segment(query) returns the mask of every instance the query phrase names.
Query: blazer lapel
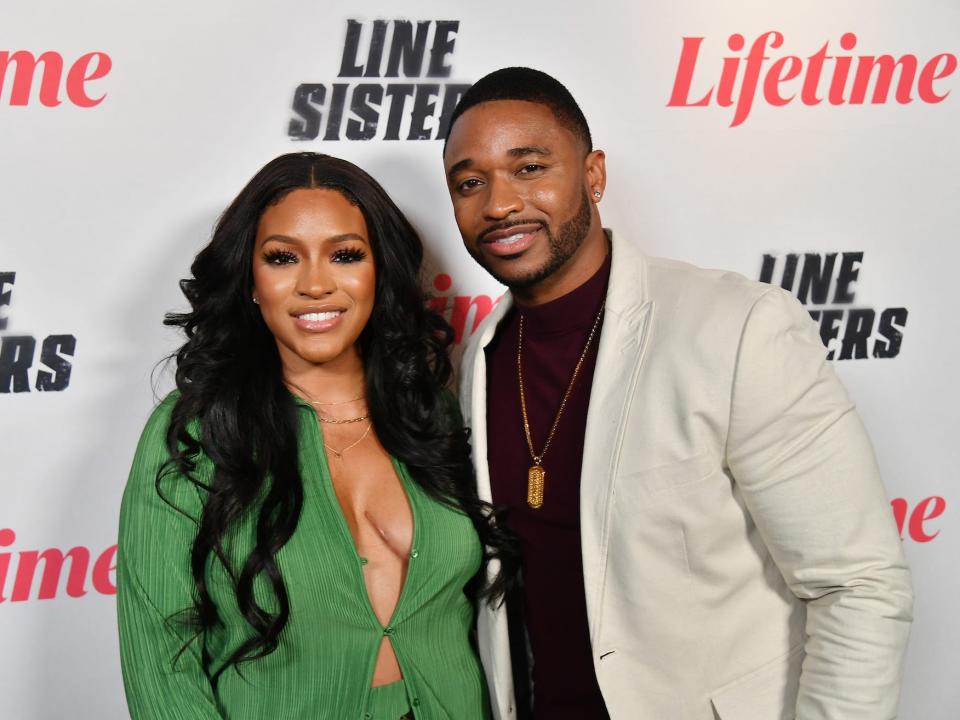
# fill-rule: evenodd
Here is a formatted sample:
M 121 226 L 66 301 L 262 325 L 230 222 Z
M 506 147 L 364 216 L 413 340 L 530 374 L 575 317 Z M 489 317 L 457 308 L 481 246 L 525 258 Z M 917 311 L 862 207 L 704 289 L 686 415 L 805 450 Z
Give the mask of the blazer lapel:
M 626 240 L 615 239 L 611 234 L 613 252 L 605 311 L 588 411 L 581 472 L 580 509 L 584 581 L 591 640 L 597 652 L 597 637 L 606 567 L 609 513 L 613 482 L 623 442 L 624 421 L 630 409 L 654 316 L 654 305 L 646 297 L 646 272 L 642 254 Z
M 477 488 L 480 499 L 487 502 L 492 502 L 492 493 L 487 462 L 487 401 L 485 348 L 494 338 L 498 325 L 513 304 L 512 296 L 507 292 L 498 302 L 482 323 L 463 358 L 461 365 L 462 382 L 461 401 L 461 408 L 467 425 L 471 427 L 471 443 L 477 478 Z
M 471 427 L 471 441 L 478 493 L 481 500 L 492 503 L 492 493 L 487 458 L 487 401 L 485 347 L 492 341 L 499 323 L 512 305 L 512 297 L 507 292 L 484 320 L 464 355 L 461 366 L 462 382 L 460 397 L 465 423 Z M 514 692 L 507 616 L 504 604 L 493 607 L 486 603 L 481 603 L 477 617 L 478 647 L 491 695 L 492 713 L 495 720 L 509 720 L 515 716 Z M 487 568 L 488 577 L 493 578 L 499 570 L 499 562 L 491 559 Z
M 641 253 L 627 241 L 614 238 L 611 233 L 613 252 L 610 278 L 587 419 L 580 491 L 581 538 L 586 596 L 591 638 L 595 652 L 606 566 L 608 521 L 612 485 L 623 440 L 622 430 L 633 396 L 653 318 L 653 304 L 646 300 L 645 264 Z M 491 501 L 492 495 L 487 459 L 487 401 L 485 347 L 492 341 L 499 323 L 514 304 L 509 291 L 484 320 L 463 359 L 461 402 L 466 423 L 470 426 L 478 493 L 482 500 Z M 506 614 L 503 607 L 493 608 L 483 604 L 478 615 L 479 646 L 491 691 L 495 718 L 510 718 L 513 713 L 513 685 Z M 499 568 L 494 560 L 488 567 L 488 574 L 495 574 Z

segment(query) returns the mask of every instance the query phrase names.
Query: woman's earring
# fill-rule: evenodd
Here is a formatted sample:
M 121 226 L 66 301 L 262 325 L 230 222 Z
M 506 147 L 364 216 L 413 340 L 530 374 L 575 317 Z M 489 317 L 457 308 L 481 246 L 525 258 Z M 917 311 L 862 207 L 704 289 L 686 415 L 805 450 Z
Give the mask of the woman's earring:
M 253 303 L 259 305 L 259 300 L 255 295 L 252 299 Z
M 599 200 L 601 198 L 601 194 L 600 191 L 596 190 L 595 190 L 593 194 L 595 198 Z

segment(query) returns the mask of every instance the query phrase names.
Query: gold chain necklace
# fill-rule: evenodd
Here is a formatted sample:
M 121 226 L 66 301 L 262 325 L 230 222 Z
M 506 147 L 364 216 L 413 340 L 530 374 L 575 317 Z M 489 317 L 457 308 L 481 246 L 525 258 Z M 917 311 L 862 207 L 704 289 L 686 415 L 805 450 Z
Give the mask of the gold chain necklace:
M 355 441 L 346 447 L 340 450 L 335 449 L 324 441 L 324 446 L 334 454 L 338 460 L 343 460 L 343 455 L 349 450 L 357 446 L 369 433 L 372 427 L 372 423 L 369 423 L 362 435 Z
M 601 307 L 591 330 L 584 348 L 574 369 L 570 382 L 567 387 L 543 448 L 539 455 L 534 452 L 526 406 L 523 378 L 522 361 L 522 349 L 524 317 L 520 314 L 517 359 L 517 366 L 521 408 L 525 435 L 528 448 L 533 464 L 528 471 L 527 503 L 531 509 L 538 509 L 543 506 L 546 471 L 541 464 L 555 434 L 560 419 L 600 322 L 605 307 L 605 303 Z
M 348 400 L 327 402 L 309 399 L 309 395 L 301 388 L 291 382 L 287 383 L 298 390 L 307 403 L 314 407 L 316 416 L 320 423 L 326 423 L 335 425 L 352 424 L 369 419 L 370 415 L 367 413 L 357 417 L 341 419 L 327 418 L 322 416 L 317 408 L 321 406 L 336 406 L 348 404 L 366 398 L 364 393 Z M 337 450 L 324 441 L 324 447 L 331 451 L 336 458 L 342 461 L 344 453 L 358 445 L 369 433 L 372 427 L 372 421 L 360 437 L 355 441 L 341 450 Z
M 332 402 L 328 402 L 312 400 L 307 400 L 308 403 L 314 406 L 334 406 L 346 404 L 360 400 L 365 398 L 365 394 L 361 394 L 356 397 L 351 399 L 340 401 Z
M 322 423 L 335 424 L 337 425 L 342 424 L 350 424 L 360 422 L 369 418 L 369 414 L 366 414 L 352 418 L 340 419 L 327 418 L 321 415 L 317 411 L 317 416 Z
M 361 400 L 365 398 L 365 394 L 361 394 L 351 399 L 340 401 L 321 401 L 309 399 L 308 394 L 301 388 L 292 383 L 288 383 L 297 389 L 306 402 L 315 408 L 326 406 L 338 406 L 347 404 Z M 327 418 L 320 414 L 319 410 L 315 410 L 320 422 L 334 425 L 358 423 L 370 418 L 369 413 L 359 416 L 350 418 L 342 419 Z
M 321 422 L 331 424 L 348 424 L 360 422 L 369 418 L 369 414 L 364 414 L 353 418 L 341 419 L 328 418 L 321 415 L 318 408 L 321 407 L 338 406 L 347 404 L 361 400 L 365 398 L 365 394 L 361 394 L 356 397 L 348 400 L 332 402 L 328 402 L 313 400 L 306 400 L 310 405 L 314 407 Z
M 308 400 L 307 402 L 314 406 L 316 414 L 322 423 L 332 424 L 336 425 L 357 423 L 366 420 L 370 417 L 369 412 L 355 417 L 342 419 L 330 418 L 324 416 L 320 413 L 319 406 L 336 406 L 358 401 L 364 399 L 364 394 L 350 400 L 335 402 L 323 402 Z

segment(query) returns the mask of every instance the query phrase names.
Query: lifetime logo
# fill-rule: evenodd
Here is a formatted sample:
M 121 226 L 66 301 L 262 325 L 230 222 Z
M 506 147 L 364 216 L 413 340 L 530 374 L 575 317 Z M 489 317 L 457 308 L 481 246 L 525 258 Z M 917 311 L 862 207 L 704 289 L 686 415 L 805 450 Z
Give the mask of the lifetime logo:
M 86 595 L 88 577 L 93 590 L 102 595 L 111 596 L 116 594 L 116 565 L 117 545 L 109 546 L 96 558 L 91 567 L 91 550 L 83 546 L 74 547 L 65 552 L 54 547 L 44 550 L 21 550 L 15 554 L 8 550 L 16 541 L 16 535 L 11 528 L 0 528 L 0 582 L 0 603 L 55 599 L 62 584 L 64 565 L 69 560 L 69 571 L 67 575 L 65 589 L 67 597 L 78 598 Z M 890 502 L 901 540 L 909 539 L 919 543 L 928 543 L 936 539 L 940 533 L 939 529 L 934 530 L 927 524 L 943 515 L 946 508 L 945 498 L 931 495 L 912 506 L 906 498 L 895 498 Z M 43 566 L 39 587 L 35 588 L 37 574 L 42 560 Z M 7 588 L 9 578 L 13 579 L 12 590 Z
M 112 70 L 112 61 L 109 55 L 103 52 L 90 52 L 81 56 L 67 66 L 63 56 L 56 51 L 47 51 L 37 56 L 26 50 L 13 51 L 0 51 L 0 105 L 4 104 L 5 88 L 10 87 L 6 102 L 11 106 L 27 106 L 34 96 L 34 89 L 39 87 L 36 97 L 44 107 L 55 107 L 61 105 L 61 89 L 70 103 L 81 108 L 91 108 L 101 104 L 107 93 L 91 94 L 88 84 L 105 77 Z
M 91 565 L 91 550 L 83 546 L 76 546 L 64 552 L 56 548 L 42 550 L 21 550 L 15 555 L 9 551 L 0 551 L 0 602 L 24 602 L 32 599 L 46 600 L 55 598 L 60 588 L 65 563 L 69 560 L 69 569 L 65 587 L 66 595 L 77 599 L 87 594 L 87 582 L 88 576 L 93 590 L 102 595 L 116 595 L 115 571 L 117 546 L 112 545 L 99 554 Z M 16 541 L 16 534 L 11 528 L 0 528 L 0 550 L 11 547 Z M 41 561 L 43 570 L 37 591 L 34 596 L 35 581 Z M 6 589 L 8 577 L 13 577 L 13 584 L 8 597 Z
M 435 290 L 441 293 L 430 298 L 427 304 L 429 309 L 444 317 L 454 330 L 453 345 L 460 345 L 469 339 L 483 320 L 499 302 L 502 296 L 496 297 L 485 295 L 470 296 L 466 295 L 447 295 L 453 285 L 453 278 L 445 273 L 440 273 L 435 276 L 433 284 Z
M 777 49 L 783 45 L 784 37 L 779 31 L 769 31 L 757 37 L 744 58 L 735 55 L 722 58 L 719 81 L 708 88 L 700 82 L 694 90 L 694 79 L 697 74 L 700 49 L 705 37 L 684 37 L 678 66 L 668 107 L 707 107 L 713 102 L 722 107 L 735 107 L 730 127 L 739 126 L 747 119 L 757 98 L 758 86 L 762 83 L 760 98 L 771 106 L 785 106 L 797 100 L 804 105 L 815 106 L 826 100 L 831 106 L 866 104 L 871 84 L 870 104 L 887 104 L 895 72 L 899 71 L 893 98 L 901 105 L 912 102 L 915 90 L 917 99 L 929 104 L 941 103 L 951 91 L 935 87 L 958 69 L 958 57 L 950 53 L 939 53 L 923 63 L 912 53 L 895 58 L 891 54 L 854 56 L 838 52 L 830 53 L 829 41 L 808 57 L 786 55 L 774 59 L 766 54 L 767 49 Z M 840 49 L 848 53 L 856 47 L 858 39 L 854 32 L 846 32 L 839 40 Z M 743 35 L 735 33 L 728 37 L 727 47 L 736 54 L 747 46 Z M 825 80 L 827 87 L 823 90 L 820 83 Z
M 909 500 L 901 497 L 892 499 L 890 503 L 893 510 L 895 521 L 902 540 L 908 537 L 912 540 L 919 543 L 926 543 L 932 541 L 940 534 L 940 530 L 931 531 L 927 523 L 943 515 L 946 508 L 946 500 L 941 496 L 930 496 L 921 500 L 911 508 Z

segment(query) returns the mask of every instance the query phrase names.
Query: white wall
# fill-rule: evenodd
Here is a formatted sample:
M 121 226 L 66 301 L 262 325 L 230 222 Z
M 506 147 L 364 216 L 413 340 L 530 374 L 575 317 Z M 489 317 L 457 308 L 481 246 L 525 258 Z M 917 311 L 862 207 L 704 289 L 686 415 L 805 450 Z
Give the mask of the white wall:
M 450 297 L 497 296 L 501 291 L 463 252 L 446 195 L 438 140 L 385 140 L 389 113 L 384 109 L 373 140 L 293 140 L 288 133 L 300 84 L 334 84 L 467 83 L 502 65 L 526 63 L 563 80 L 582 104 L 598 146 L 607 150 L 609 183 L 601 208 L 604 222 L 651 252 L 759 276 L 763 254 L 777 255 L 776 282 L 787 253 L 863 253 L 852 307 L 908 310 L 897 356 L 871 357 L 882 337 L 878 328 L 866 345 L 870 358 L 835 360 L 874 438 L 889 492 L 915 515 L 903 532 L 917 591 L 916 617 L 901 706 L 903 718 L 933 720 L 957 717 L 960 632 L 954 600 L 960 593 L 957 469 L 960 465 L 955 360 L 959 353 L 954 285 L 958 263 L 960 76 L 941 55 L 960 48 L 960 6 L 947 0 L 785 3 L 751 1 L 662 3 L 595 2 L 568 9 L 557 3 L 352 2 L 289 0 L 280 4 L 175 1 L 153 4 L 84 0 L 22 3 L 0 9 L 0 60 L 17 51 L 59 53 L 65 68 L 43 94 L 41 84 L 56 60 L 38 68 L 26 98 L 17 98 L 18 63 L 0 67 L 0 272 L 17 274 L 0 286 L 0 318 L 7 317 L 0 371 L 0 716 L 6 718 L 125 717 L 109 568 L 119 501 L 137 436 L 155 400 L 150 371 L 180 340 L 160 325 L 163 312 L 184 306 L 177 285 L 225 205 L 262 163 L 283 152 L 310 148 L 356 161 L 380 180 L 423 233 L 434 271 L 451 275 Z M 885 103 L 804 104 L 802 96 L 779 108 L 763 97 L 763 79 L 777 58 L 814 55 L 826 42 L 827 54 L 916 56 L 918 77 L 903 87 L 911 102 L 896 101 L 897 79 Z M 374 18 L 460 22 L 444 59 L 450 78 L 338 78 L 350 18 L 365 22 L 360 45 L 365 52 Z M 747 47 L 766 30 L 783 33 L 783 46 L 767 51 L 752 112 L 734 128 L 735 107 L 697 107 L 669 107 L 685 37 L 703 37 L 688 99 L 695 103 L 719 80 L 728 36 L 741 33 Z M 28 586 L 30 551 L 73 549 L 78 573 L 88 552 L 89 566 L 68 589 L 69 560 L 51 599 L 40 599 L 42 569 Z M 15 393 L 14 370 L 26 335 L 37 340 L 27 391 Z M 71 374 L 45 369 L 55 389 L 40 393 L 35 385 L 48 360 Z M 814 95 L 825 97 L 836 63 L 828 59 Z M 801 93 L 802 77 L 781 83 L 780 94 Z M 847 31 L 856 34 L 856 48 L 845 54 L 839 43 Z M 408 99 L 399 137 L 408 135 L 413 101 Z M 91 51 L 106 54 L 72 71 L 75 62 Z M 745 64 L 742 60 L 733 90 L 739 94 Z M 170 387 L 169 375 L 160 374 L 159 393 Z M 851 306 L 841 306 L 840 336 Z

